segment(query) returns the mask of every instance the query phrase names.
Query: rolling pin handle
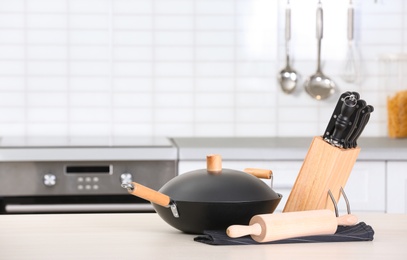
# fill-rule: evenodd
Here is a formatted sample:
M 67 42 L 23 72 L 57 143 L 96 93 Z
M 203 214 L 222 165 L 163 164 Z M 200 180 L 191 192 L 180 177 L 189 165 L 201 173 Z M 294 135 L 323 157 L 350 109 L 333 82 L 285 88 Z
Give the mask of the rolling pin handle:
M 356 216 L 352 214 L 347 214 L 342 216 L 341 216 L 337 218 L 338 225 L 345 226 L 353 226 L 357 224 L 358 220 L 357 216 Z
M 228 227 L 226 231 L 227 235 L 232 238 L 236 238 L 241 237 L 248 235 L 252 235 L 259 236 L 262 234 L 262 228 L 260 224 L 256 223 L 255 223 L 251 225 L 233 225 Z

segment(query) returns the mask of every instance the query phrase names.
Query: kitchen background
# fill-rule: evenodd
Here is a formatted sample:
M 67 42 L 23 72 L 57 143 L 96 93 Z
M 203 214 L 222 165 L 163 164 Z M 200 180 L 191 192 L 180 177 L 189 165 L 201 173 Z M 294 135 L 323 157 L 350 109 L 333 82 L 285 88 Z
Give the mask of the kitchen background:
M 286 1 L 258 0 L 0 0 L 0 135 L 37 136 L 66 136 L 89 135 L 112 136 L 132 135 L 141 136 L 305 136 L 322 135 L 340 93 L 350 90 L 359 92 L 364 100 L 376 108 L 363 136 L 387 136 L 386 98 L 404 85 L 401 77 L 405 70 L 394 62 L 384 61 L 383 54 L 404 52 L 407 45 L 407 2 L 402 0 L 355 0 L 355 42 L 361 67 L 358 82 L 350 84 L 341 79 L 347 48 L 346 25 L 348 1 L 323 0 L 324 14 L 324 38 L 322 42 L 323 71 L 339 85 L 338 93 L 327 100 L 315 101 L 302 89 L 302 81 L 316 70 L 315 12 L 317 0 L 291 0 L 292 14 L 292 31 L 291 48 L 294 68 L 301 74 L 301 85 L 294 94 L 284 94 L 278 85 L 275 75 L 284 67 L 284 17 Z

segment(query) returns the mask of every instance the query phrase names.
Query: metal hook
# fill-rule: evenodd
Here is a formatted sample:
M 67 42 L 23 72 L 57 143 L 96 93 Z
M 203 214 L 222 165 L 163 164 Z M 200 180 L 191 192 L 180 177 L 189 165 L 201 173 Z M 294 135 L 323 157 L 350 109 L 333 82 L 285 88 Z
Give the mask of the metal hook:
M 350 204 L 348 199 L 345 193 L 343 188 L 341 186 L 340 191 L 341 192 L 346 203 L 347 211 L 348 214 L 351 214 Z
M 340 189 L 341 194 L 342 194 L 346 204 L 347 210 L 347 214 L 351 214 L 350 203 L 346 194 L 342 186 Z M 332 190 L 328 190 L 328 193 L 332 201 L 334 206 L 335 212 L 336 217 L 340 216 L 339 215 L 337 202 L 336 202 L 334 197 L 331 191 Z
M 336 217 L 339 217 L 338 207 L 334 197 L 331 191 L 332 190 L 328 190 L 328 193 L 332 201 L 334 206 L 335 212 Z

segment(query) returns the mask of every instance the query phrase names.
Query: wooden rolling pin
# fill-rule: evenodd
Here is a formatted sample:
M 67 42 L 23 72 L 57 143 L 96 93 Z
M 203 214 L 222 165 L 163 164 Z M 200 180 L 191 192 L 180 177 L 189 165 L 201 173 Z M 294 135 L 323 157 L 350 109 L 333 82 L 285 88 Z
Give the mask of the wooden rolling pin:
M 256 215 L 252 217 L 248 226 L 242 225 L 235 225 L 229 226 L 226 232 L 228 236 L 234 238 L 251 235 L 252 239 L 258 242 L 266 242 L 297 237 L 317 235 L 324 235 L 333 234 L 336 232 L 338 225 L 350 226 L 356 224 L 358 220 L 356 216 L 349 214 L 336 218 L 334 211 L 323 209 L 325 210 L 315 210 L 292 212 L 273 214 L 268 214 Z

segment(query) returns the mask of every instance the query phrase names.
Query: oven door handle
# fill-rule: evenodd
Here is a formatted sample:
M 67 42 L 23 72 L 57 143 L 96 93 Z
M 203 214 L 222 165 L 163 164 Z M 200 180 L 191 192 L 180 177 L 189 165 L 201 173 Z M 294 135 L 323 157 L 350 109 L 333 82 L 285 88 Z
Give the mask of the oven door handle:
M 130 204 L 118 203 L 116 204 L 9 204 L 5 205 L 5 213 L 44 213 L 67 212 L 65 213 L 74 212 L 132 212 L 138 212 L 155 211 L 152 205 L 147 203 L 143 204 L 141 203 L 135 204 Z

